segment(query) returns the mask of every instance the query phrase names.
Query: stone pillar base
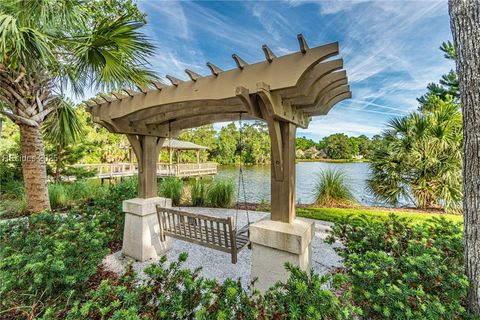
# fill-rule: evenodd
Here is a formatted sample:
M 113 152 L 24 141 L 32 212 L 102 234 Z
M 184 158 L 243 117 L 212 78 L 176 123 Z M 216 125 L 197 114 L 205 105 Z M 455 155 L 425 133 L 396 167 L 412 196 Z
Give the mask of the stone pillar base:
M 170 249 L 169 237 L 165 242 L 160 242 L 159 233 L 160 230 L 156 213 L 156 205 L 158 204 L 167 208 L 171 208 L 171 199 L 158 197 L 144 199 L 140 198 L 136 198 L 123 201 L 123 210 L 125 213 L 125 221 L 123 239 L 123 245 L 122 250 L 125 255 L 139 261 L 144 261 L 155 258 Z
M 291 223 L 287 223 L 269 220 L 264 220 L 250 225 L 250 239 L 252 246 L 252 257 L 251 280 L 257 279 L 254 288 L 264 292 L 278 281 L 284 281 L 288 279 L 289 273 L 285 268 L 285 263 L 289 262 L 300 267 L 303 271 L 311 269 L 311 243 L 314 233 L 313 223 L 309 223 L 301 220 L 295 220 Z

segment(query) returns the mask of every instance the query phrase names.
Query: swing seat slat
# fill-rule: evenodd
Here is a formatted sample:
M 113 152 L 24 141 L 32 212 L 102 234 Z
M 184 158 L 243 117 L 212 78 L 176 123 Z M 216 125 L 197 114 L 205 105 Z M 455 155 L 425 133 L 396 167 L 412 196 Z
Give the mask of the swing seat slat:
M 231 254 L 231 260 L 234 265 L 237 261 L 238 252 L 249 245 L 248 229 L 248 225 L 236 232 L 233 217 L 224 218 L 198 214 L 157 206 L 157 216 L 160 228 L 160 241 L 166 241 L 166 236 L 168 236 L 181 240 L 200 245 Z

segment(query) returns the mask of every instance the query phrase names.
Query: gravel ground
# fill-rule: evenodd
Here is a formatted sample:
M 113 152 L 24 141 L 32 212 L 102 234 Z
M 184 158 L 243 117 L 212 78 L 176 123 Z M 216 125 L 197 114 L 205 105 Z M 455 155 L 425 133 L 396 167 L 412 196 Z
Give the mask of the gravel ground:
M 171 239 L 171 249 L 166 254 L 168 261 L 175 261 L 181 252 L 188 252 L 189 257 L 183 266 L 192 270 L 198 267 L 202 267 L 201 275 L 208 278 L 215 278 L 222 282 L 225 278 L 241 279 L 243 288 L 247 288 L 250 281 L 251 250 L 247 249 L 242 250 L 239 254 L 237 264 L 231 264 L 231 258 L 229 254 L 175 239 Z M 302 218 L 298 218 L 303 220 L 315 222 L 315 234 L 312 244 L 312 266 L 315 272 L 319 274 L 325 274 L 331 269 L 342 265 L 341 259 L 333 249 L 339 246 L 338 244 L 329 245 L 324 242 L 327 232 L 332 224 L 328 222 Z M 130 259 L 126 257 L 119 251 L 105 257 L 103 262 L 106 269 L 121 274 Z M 178 208 L 189 212 L 196 213 L 207 214 L 217 216 L 235 216 L 236 210 L 232 209 L 192 208 Z M 158 261 L 158 258 L 143 262 L 133 262 L 133 267 L 142 277 L 143 269 L 149 265 Z M 239 210 L 237 225 L 240 227 L 246 225 L 247 221 L 245 211 Z M 269 215 L 268 213 L 258 212 L 250 212 L 250 221 L 256 221 Z

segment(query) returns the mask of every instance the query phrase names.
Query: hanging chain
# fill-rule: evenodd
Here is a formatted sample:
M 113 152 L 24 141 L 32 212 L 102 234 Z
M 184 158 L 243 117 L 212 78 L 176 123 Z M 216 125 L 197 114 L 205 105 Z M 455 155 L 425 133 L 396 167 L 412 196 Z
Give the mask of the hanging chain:
M 240 161 L 238 181 L 237 190 L 236 216 L 235 219 L 235 230 L 237 230 L 238 215 L 241 198 L 240 193 L 243 188 L 243 202 L 247 216 L 247 226 L 251 225 L 250 224 L 249 213 L 247 202 L 245 183 L 244 179 L 243 166 L 243 133 L 242 112 L 239 115 L 239 134 L 240 156 Z

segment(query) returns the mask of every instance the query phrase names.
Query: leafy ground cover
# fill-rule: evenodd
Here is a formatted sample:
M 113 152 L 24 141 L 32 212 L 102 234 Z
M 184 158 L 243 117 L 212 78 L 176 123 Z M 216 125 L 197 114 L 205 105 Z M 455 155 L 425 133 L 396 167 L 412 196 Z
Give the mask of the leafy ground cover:
M 279 283 L 263 294 L 244 289 L 236 279 L 229 279 L 222 283 L 201 277 L 198 270 L 186 270 L 181 267 L 188 255 L 182 254 L 178 261 L 168 264 L 164 258 L 145 271 L 146 277 L 140 278 L 131 272 L 120 278 L 102 269 L 99 265 L 104 255 L 120 248 L 125 216 L 121 213 L 121 201 L 135 196 L 136 186 L 133 179 L 108 187 L 107 192 L 61 215 L 49 212 L 34 215 L 26 219 L 0 223 L 0 295 L 7 298 L 0 300 L 0 319 L 183 319 L 187 318 L 206 319 L 423 319 L 473 319 L 465 311 L 464 306 L 468 283 L 463 268 L 463 234 L 461 223 L 447 219 L 448 215 L 428 214 L 434 220 L 411 220 L 404 216 L 413 212 L 404 212 L 403 216 L 379 214 L 379 210 L 363 210 L 363 214 L 352 215 L 352 209 L 333 209 L 337 222 L 329 240 L 342 242 L 339 254 L 344 258 L 345 268 L 333 270 L 331 274 L 323 276 L 301 271 L 292 266 L 287 266 L 290 276 L 287 281 Z M 326 213 L 332 214 L 332 209 L 314 208 L 298 208 L 299 214 L 310 212 L 310 216 L 327 220 Z M 458 215 L 452 220 L 460 220 Z

